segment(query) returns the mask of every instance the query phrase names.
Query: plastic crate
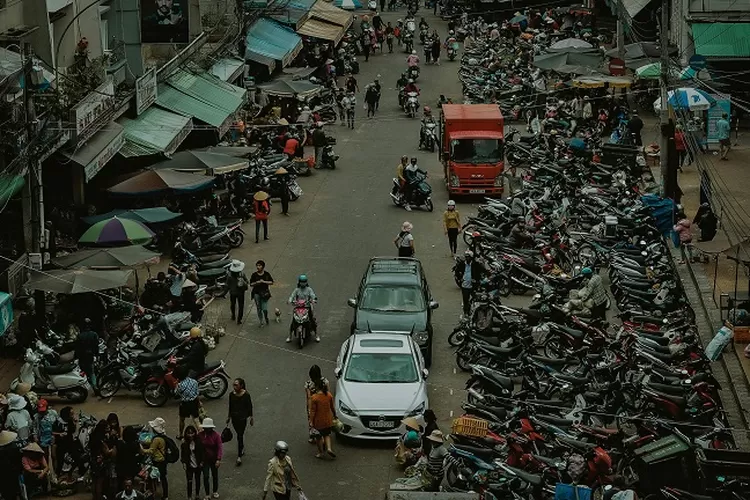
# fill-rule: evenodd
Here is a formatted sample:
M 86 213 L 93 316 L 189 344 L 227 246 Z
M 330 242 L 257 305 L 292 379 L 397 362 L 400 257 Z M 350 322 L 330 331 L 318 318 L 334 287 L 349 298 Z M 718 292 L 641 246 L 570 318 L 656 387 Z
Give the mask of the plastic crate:
M 697 451 L 697 459 L 698 465 L 703 475 L 708 479 L 712 479 L 719 476 L 732 477 L 750 478 L 750 453 L 745 451 L 733 450 L 701 449 Z
M 750 326 L 732 326 L 734 343 L 741 344 L 745 344 L 750 343 Z
M 452 434 L 471 437 L 484 437 L 487 435 L 488 431 L 489 422 L 486 420 L 467 417 L 460 417 L 453 420 L 452 430 Z

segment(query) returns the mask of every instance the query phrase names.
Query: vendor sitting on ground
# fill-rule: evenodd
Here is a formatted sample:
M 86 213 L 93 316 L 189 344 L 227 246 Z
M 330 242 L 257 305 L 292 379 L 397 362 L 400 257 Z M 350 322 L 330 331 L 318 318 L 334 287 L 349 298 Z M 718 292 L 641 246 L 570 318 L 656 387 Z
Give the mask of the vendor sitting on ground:
M 37 443 L 31 443 L 22 448 L 22 457 L 23 475 L 25 484 L 30 497 L 34 491 L 46 491 L 47 487 L 47 476 L 49 472 L 49 467 L 43 450 Z

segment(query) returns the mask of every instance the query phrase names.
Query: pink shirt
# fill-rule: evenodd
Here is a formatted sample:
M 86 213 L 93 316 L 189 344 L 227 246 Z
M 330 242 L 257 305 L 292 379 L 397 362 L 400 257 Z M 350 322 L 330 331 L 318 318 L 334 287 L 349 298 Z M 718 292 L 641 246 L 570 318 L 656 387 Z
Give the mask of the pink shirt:
M 407 63 L 409 67 L 414 67 L 419 65 L 419 57 L 416 55 L 412 54 L 407 57 Z
M 210 463 L 221 460 L 223 455 L 223 444 L 221 438 L 221 434 L 213 430 L 208 432 L 204 431 L 200 432 L 199 435 L 204 446 L 205 454 L 205 462 Z

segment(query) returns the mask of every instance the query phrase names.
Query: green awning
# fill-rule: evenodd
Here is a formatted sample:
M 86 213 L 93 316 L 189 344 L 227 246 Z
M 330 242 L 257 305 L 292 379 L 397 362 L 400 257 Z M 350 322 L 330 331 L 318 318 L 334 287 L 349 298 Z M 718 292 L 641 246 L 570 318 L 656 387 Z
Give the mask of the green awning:
M 18 175 L 11 175 L 3 173 L 4 174 L 0 174 L 0 204 L 4 204 L 18 192 L 24 185 L 25 181 L 24 176 Z
M 186 116 L 190 116 L 217 128 L 220 136 L 224 135 L 231 125 L 231 119 L 238 109 L 243 105 L 246 94 L 246 90 L 222 81 L 214 76 L 207 73 L 192 73 L 183 70 L 179 70 L 168 78 L 166 83 L 159 85 L 157 101 L 159 106 Z
M 706 57 L 731 58 L 750 58 L 750 23 L 718 23 L 692 23 L 692 32 L 696 54 Z
M 192 119 L 188 116 L 177 114 L 152 106 L 135 119 L 121 118 L 117 121 L 124 127 L 125 144 L 120 148 L 120 154 L 127 158 L 163 153 L 168 156 L 175 152 L 193 128 Z

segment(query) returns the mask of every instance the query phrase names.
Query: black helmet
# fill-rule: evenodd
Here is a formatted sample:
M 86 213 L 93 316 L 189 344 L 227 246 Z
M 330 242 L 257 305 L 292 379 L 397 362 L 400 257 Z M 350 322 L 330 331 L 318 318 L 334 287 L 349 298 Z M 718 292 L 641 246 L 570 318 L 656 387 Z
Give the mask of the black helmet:
M 412 157 L 410 160 L 410 161 L 412 164 L 416 164 L 418 160 L 417 159 L 416 157 Z

